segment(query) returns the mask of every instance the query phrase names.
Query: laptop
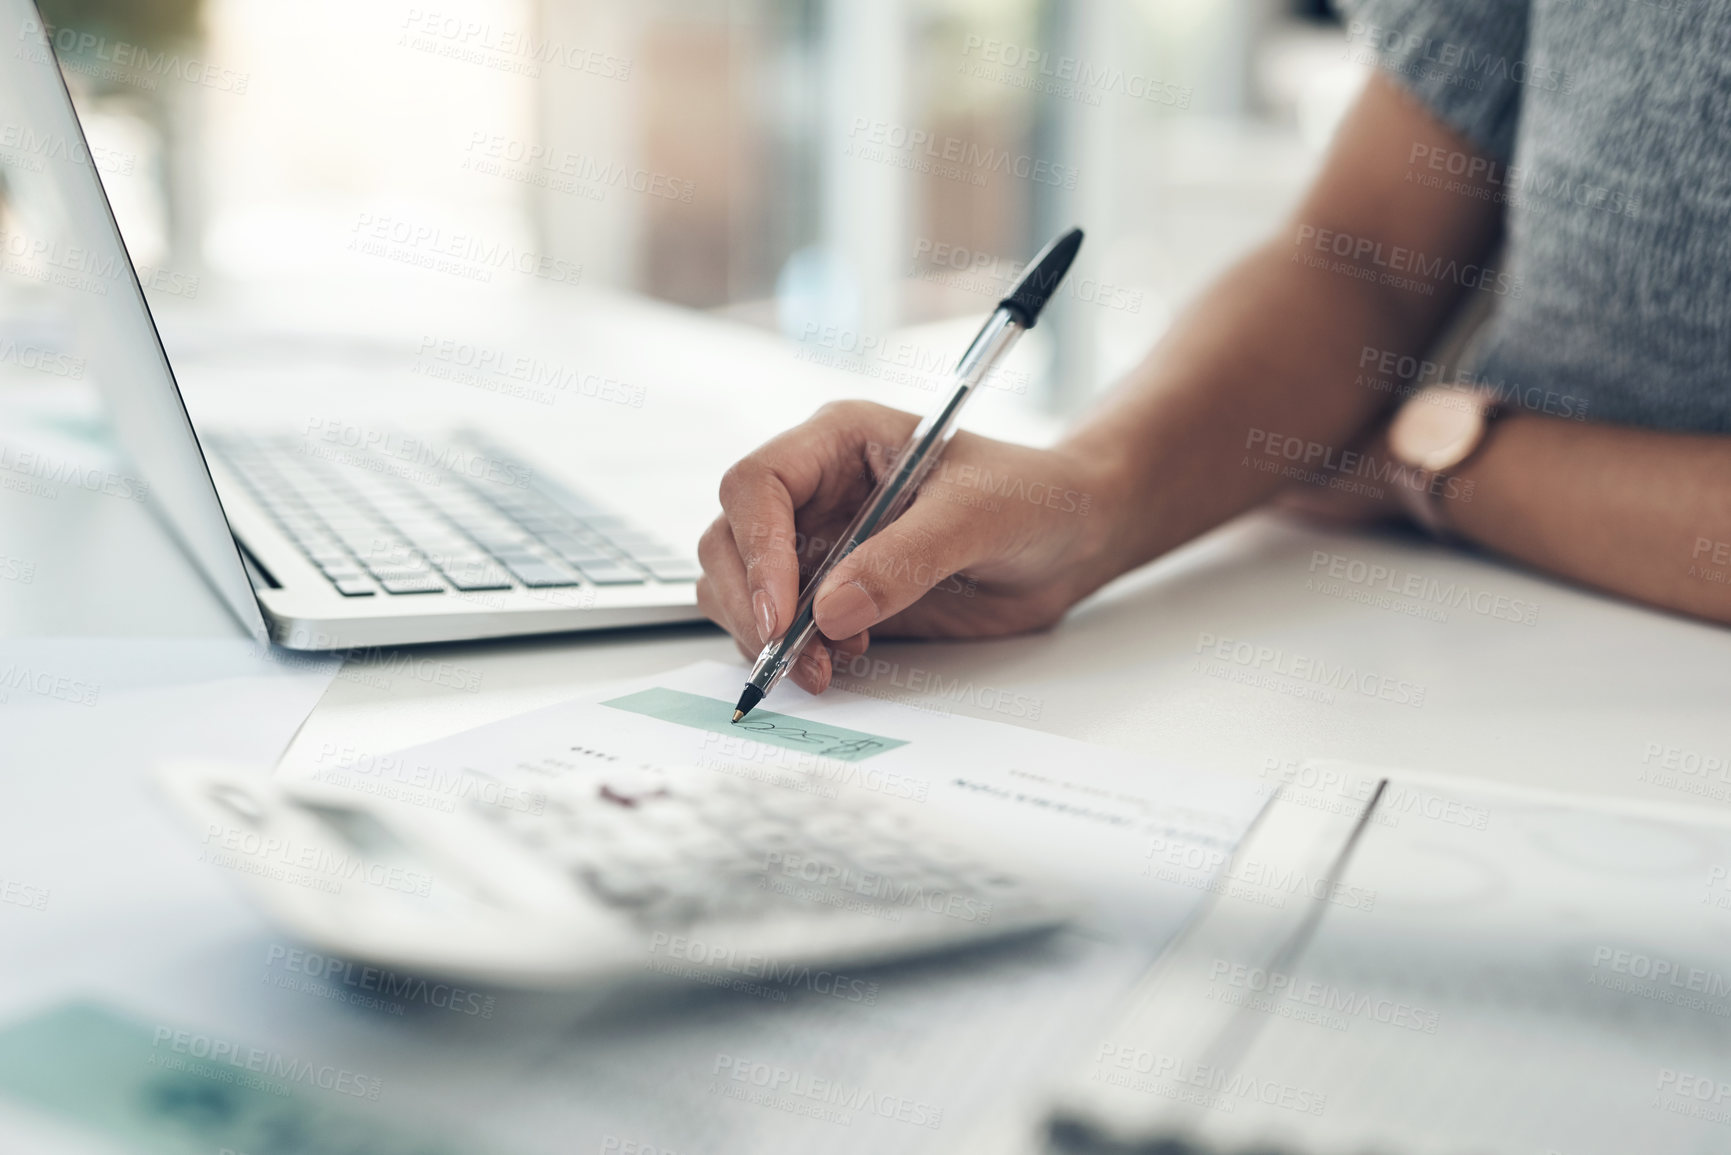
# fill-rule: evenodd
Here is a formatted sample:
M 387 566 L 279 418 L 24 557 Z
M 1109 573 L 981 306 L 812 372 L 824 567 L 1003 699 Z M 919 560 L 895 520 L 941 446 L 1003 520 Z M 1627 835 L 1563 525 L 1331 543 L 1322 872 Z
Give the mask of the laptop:
M 156 508 L 213 588 L 255 637 L 298 650 L 330 650 L 699 621 L 694 594 L 699 569 L 687 552 L 564 483 L 483 431 L 464 430 L 449 436 L 322 422 L 313 427 L 236 431 L 194 425 L 181 394 L 52 49 L 49 29 L 30 0 L 0 0 L 0 13 L 16 50 L 0 73 L 0 114 L 38 147 L 20 164 L 0 163 L 0 207 L 67 243 L 40 246 L 48 255 L 42 279 L 73 288 L 89 361 L 121 447 L 139 470 Z

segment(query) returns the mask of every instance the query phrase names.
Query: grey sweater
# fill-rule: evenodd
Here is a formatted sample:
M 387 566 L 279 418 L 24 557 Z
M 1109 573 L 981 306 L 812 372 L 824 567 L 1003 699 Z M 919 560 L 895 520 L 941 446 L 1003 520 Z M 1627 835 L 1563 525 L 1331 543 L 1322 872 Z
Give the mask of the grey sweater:
M 1501 295 L 1474 359 L 1476 375 L 1522 396 L 1563 395 L 1582 401 L 1587 419 L 1681 430 L 1731 432 L 1731 0 L 1348 0 L 1349 51 L 1376 61 L 1491 161 L 1492 195 L 1504 208 L 1508 242 L 1502 262 L 1512 290 Z M 1471 161 L 1425 154 L 1408 161 L 1421 177 L 1472 195 L 1461 171 Z

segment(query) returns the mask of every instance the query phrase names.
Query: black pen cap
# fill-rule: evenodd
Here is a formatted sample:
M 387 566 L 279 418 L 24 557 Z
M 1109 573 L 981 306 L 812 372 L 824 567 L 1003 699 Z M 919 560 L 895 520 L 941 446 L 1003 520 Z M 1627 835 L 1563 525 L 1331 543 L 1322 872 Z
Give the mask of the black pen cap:
M 1010 293 L 999 302 L 999 307 L 1012 310 L 1023 328 L 1032 329 L 1042 310 L 1068 271 L 1083 241 L 1084 234 L 1081 228 L 1073 228 L 1049 243 L 1031 262 Z

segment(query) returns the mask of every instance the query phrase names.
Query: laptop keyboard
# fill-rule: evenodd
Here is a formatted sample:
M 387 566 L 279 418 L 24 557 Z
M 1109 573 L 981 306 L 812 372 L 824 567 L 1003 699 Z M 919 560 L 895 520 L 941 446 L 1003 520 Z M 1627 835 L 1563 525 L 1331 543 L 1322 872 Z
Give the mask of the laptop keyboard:
M 419 470 L 427 479 L 404 475 L 400 463 L 383 455 L 344 447 L 340 463 L 306 452 L 306 442 L 297 437 L 259 438 L 228 435 L 214 439 L 213 448 L 278 524 L 339 593 L 347 597 L 416 596 L 518 589 L 627 586 L 695 581 L 700 570 L 695 562 L 581 497 L 536 481 L 521 485 L 476 481 L 454 470 Z M 507 477 L 533 478 L 531 469 L 488 446 L 487 455 Z

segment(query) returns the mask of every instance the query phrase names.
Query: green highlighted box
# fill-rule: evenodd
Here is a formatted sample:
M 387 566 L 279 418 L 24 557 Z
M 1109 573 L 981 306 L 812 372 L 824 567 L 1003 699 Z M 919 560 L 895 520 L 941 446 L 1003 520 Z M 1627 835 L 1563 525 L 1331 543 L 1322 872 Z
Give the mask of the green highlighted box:
M 847 762 L 858 762 L 908 743 L 904 741 L 796 718 L 759 708 L 736 724 L 730 722 L 735 704 L 687 692 L 657 687 L 601 703 L 606 706 L 714 733 L 728 735 Z

